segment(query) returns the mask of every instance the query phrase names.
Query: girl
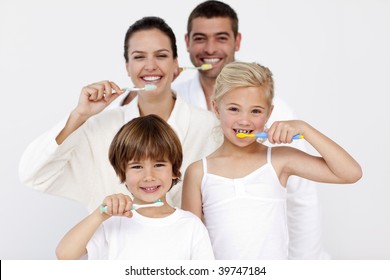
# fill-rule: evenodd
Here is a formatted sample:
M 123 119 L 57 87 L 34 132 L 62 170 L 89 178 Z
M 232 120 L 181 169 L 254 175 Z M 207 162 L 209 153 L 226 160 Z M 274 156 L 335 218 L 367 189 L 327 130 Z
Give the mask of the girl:
M 102 201 L 107 209 L 107 214 L 101 212 L 99 207 L 66 234 L 57 247 L 56 254 L 59 259 L 79 259 L 88 253 L 88 259 L 214 259 L 213 253 L 207 230 L 199 219 L 191 213 L 171 206 L 166 202 L 166 194 L 179 180 L 182 161 L 182 151 L 179 139 L 170 126 L 158 116 L 149 115 L 134 119 L 122 127 L 113 139 L 109 151 L 109 159 L 117 175 L 133 195 L 133 201 L 128 195 L 118 194 L 108 196 Z M 132 204 L 145 205 L 160 199 L 164 203 L 162 206 L 141 208 L 135 211 L 131 211 Z
M 239 138 L 236 134 L 250 134 L 264 131 L 273 108 L 272 101 L 274 93 L 272 74 L 266 67 L 253 63 L 234 62 L 227 65 L 218 76 L 212 104 L 216 115 L 220 121 L 224 136 L 223 144 L 212 154 L 189 166 L 184 177 L 182 203 L 183 209 L 191 211 L 199 217 L 203 218 L 210 235 L 216 259 L 286 259 L 288 254 L 288 238 L 286 208 L 286 191 L 285 186 L 289 177 L 293 175 L 320 182 L 343 184 L 353 183 L 361 178 L 362 172 L 358 163 L 342 148 L 330 139 L 305 122 L 296 120 L 274 122 L 268 131 L 268 141 L 273 144 L 282 144 L 291 143 L 294 135 L 301 134 L 320 153 L 321 157 L 316 157 L 290 147 L 282 146 L 271 148 L 257 142 L 255 138 L 249 137 Z
M 157 17 L 145 17 L 132 24 L 127 31 L 124 42 L 124 55 L 126 62 L 126 69 L 135 87 L 142 88 L 146 85 L 154 85 L 156 90 L 138 91 L 138 96 L 129 105 L 101 112 L 123 92 L 117 84 L 111 81 L 102 81 L 85 86 L 82 90 L 76 108 L 71 112 L 66 124 L 60 124 L 40 137 L 29 146 L 23 155 L 20 164 L 20 175 L 22 182 L 38 190 L 70 198 L 79 201 L 91 211 L 108 195 L 119 192 L 130 194 L 124 186 L 119 184 L 118 180 L 107 159 L 107 151 L 112 139 L 121 126 L 134 118 L 151 114 L 156 114 L 168 122 L 174 129 L 178 135 L 184 151 L 183 170 L 191 163 L 213 151 L 219 145 L 209 136 L 217 121 L 211 112 L 192 107 L 174 95 L 171 89 L 171 83 L 178 67 L 176 41 L 173 31 L 163 20 Z M 174 206 L 181 206 L 181 184 L 177 184 L 168 195 Z

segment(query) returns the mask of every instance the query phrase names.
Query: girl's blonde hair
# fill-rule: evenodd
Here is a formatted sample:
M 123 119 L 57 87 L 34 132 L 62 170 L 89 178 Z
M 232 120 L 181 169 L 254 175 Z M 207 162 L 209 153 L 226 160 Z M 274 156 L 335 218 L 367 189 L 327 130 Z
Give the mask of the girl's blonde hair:
M 266 89 L 266 96 L 270 105 L 272 105 L 272 101 L 274 96 L 274 83 L 272 73 L 268 68 L 256 63 L 237 62 L 233 62 L 226 65 L 222 70 L 218 76 L 216 80 L 216 85 L 213 94 L 211 98 L 218 105 L 225 94 L 232 90 L 237 88 L 250 87 L 261 87 Z

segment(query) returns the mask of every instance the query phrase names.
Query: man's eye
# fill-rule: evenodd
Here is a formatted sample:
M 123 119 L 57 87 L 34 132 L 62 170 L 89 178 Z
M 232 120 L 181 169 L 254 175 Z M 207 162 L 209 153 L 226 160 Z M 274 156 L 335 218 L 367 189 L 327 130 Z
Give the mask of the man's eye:
M 193 40 L 197 42 L 203 41 L 206 39 L 202 37 L 194 37 Z

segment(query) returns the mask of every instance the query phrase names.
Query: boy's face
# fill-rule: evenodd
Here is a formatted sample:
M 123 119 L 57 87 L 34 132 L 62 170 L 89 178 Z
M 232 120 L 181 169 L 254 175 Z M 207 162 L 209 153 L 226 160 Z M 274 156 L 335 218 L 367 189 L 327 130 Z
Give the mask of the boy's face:
M 165 200 L 165 195 L 170 189 L 172 184 L 172 180 L 178 178 L 173 175 L 172 168 L 172 164 L 166 160 L 157 160 L 159 161 L 147 159 L 139 161 L 129 161 L 126 171 L 126 183 L 129 190 L 134 195 L 134 203 L 142 204 L 147 203 L 151 203 L 159 199 Z
M 274 107 L 270 106 L 265 93 L 265 89 L 260 87 L 245 87 L 233 89 L 225 94 L 218 105 L 214 104 L 214 110 L 218 118 L 220 119 L 225 138 L 235 145 L 243 147 L 256 141 L 255 138 L 239 138 L 235 135 L 240 132 L 248 134 L 260 132 L 264 131 L 264 127 Z
M 239 32 L 235 38 L 231 25 L 230 17 L 217 17 L 213 18 L 197 17 L 192 22 L 192 29 L 190 34 L 186 34 L 185 38 L 187 49 L 190 55 L 191 62 L 198 67 L 204 64 L 212 64 L 213 66 L 212 70 L 200 71 L 201 75 L 208 78 L 215 79 L 225 65 L 235 60 L 235 52 L 239 50 L 240 46 L 241 36 Z

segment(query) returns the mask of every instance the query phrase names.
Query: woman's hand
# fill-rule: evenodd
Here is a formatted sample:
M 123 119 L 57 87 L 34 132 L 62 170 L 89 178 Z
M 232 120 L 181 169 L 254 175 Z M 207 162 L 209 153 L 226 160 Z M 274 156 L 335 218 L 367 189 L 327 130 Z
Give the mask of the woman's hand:
M 87 119 L 92 116 L 99 113 L 105 109 L 110 103 L 123 93 L 123 92 L 118 85 L 111 81 L 106 80 L 88 85 L 83 87 L 80 95 L 78 104 L 74 111 L 76 113 L 82 118 Z

